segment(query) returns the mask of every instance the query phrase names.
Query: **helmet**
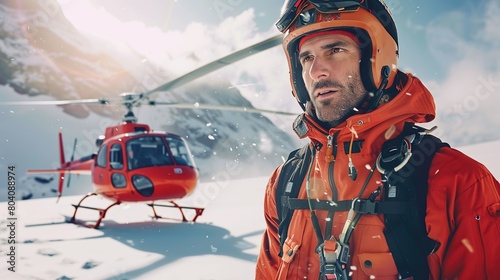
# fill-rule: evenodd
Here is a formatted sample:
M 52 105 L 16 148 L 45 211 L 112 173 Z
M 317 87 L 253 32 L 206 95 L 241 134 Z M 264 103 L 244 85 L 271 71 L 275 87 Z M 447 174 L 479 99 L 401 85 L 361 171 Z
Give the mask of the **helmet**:
M 320 31 L 341 30 L 349 32 L 355 35 L 361 48 L 362 56 L 360 65 L 361 79 L 366 90 L 375 94 L 374 100 L 380 99 L 383 90 L 392 86 L 397 72 L 398 44 L 397 30 L 391 13 L 383 0 L 297 0 L 286 0 L 281 12 L 281 17 L 276 24 L 277 28 L 284 33 L 283 47 L 288 60 L 292 89 L 292 93 L 304 111 L 309 97 L 302 78 L 302 68 L 298 58 L 298 48 L 300 40 L 306 35 Z

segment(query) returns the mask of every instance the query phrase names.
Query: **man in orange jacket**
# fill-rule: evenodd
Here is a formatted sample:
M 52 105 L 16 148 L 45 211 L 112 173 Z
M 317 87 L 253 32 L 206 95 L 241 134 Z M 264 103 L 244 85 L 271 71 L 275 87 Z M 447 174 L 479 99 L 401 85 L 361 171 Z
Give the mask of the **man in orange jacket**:
M 370 202 L 374 205 L 384 197 L 391 197 L 391 185 L 384 181 L 385 170 L 374 167 L 385 143 L 403 133 L 406 123 L 426 123 L 435 118 L 435 105 L 430 93 L 418 78 L 397 69 L 398 46 L 397 31 L 390 11 L 382 0 L 332 1 L 286 0 L 277 28 L 286 34 L 282 44 L 288 60 L 293 94 L 305 112 L 294 121 L 294 131 L 302 138 L 309 137 L 312 161 L 300 186 L 297 198 L 306 202 L 306 209 L 296 208 L 289 222 L 285 240 L 280 242 L 278 210 L 282 208 L 276 202 L 278 179 L 283 166 L 278 167 L 269 180 L 265 195 L 265 217 L 267 225 L 256 267 L 256 279 L 400 279 L 401 275 L 411 275 L 415 279 L 498 279 L 500 272 L 500 184 L 484 166 L 456 150 L 444 146 L 436 152 L 428 169 L 427 190 L 422 228 L 435 246 L 423 257 L 427 267 L 424 276 L 417 276 L 419 272 L 403 273 L 387 236 L 387 212 L 370 210 L 363 212 L 353 206 L 359 201 Z M 344 201 L 352 202 L 352 206 L 342 210 L 335 208 Z M 322 201 L 329 201 L 329 207 L 315 207 Z M 407 136 L 402 142 L 410 150 L 410 141 Z

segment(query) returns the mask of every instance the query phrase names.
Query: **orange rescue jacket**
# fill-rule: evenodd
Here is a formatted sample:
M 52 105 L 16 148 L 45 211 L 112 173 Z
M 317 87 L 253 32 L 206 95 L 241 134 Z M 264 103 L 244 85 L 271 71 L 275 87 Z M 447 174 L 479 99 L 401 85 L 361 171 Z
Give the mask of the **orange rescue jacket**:
M 440 245 L 428 258 L 430 273 L 429 279 L 498 279 L 500 273 L 500 184 L 483 165 L 454 149 L 446 147 L 437 152 L 429 169 L 426 223 L 428 236 Z M 408 81 L 395 98 L 371 113 L 354 115 L 337 127 L 326 131 L 307 115 L 303 116 L 308 128 L 307 135 L 313 143 L 319 143 L 321 147 L 313 160 L 314 167 L 309 181 L 311 199 L 350 200 L 356 198 L 375 163 L 384 142 L 399 135 L 405 122 L 421 123 L 431 121 L 435 115 L 435 106 L 432 96 L 419 79 L 407 73 Z M 315 250 L 318 242 L 312 224 L 309 210 L 295 210 L 283 249 L 283 256 L 279 258 L 280 244 L 278 233 L 278 219 L 275 201 L 277 179 L 282 166 L 273 173 L 267 185 L 264 203 L 264 211 L 267 227 L 264 233 L 256 268 L 256 279 L 319 279 L 319 257 Z M 383 215 L 366 215 L 361 217 L 350 240 L 350 262 L 349 269 L 352 279 L 398 279 L 397 269 L 385 239 Z M 335 212 L 332 231 L 334 238 L 338 239 L 347 218 L 347 212 Z M 338 152 L 334 161 L 327 157 L 327 137 L 338 132 L 337 144 Z M 381 175 L 376 170 L 361 197 L 366 199 L 380 185 Z M 325 233 L 327 211 L 316 210 L 322 232 Z M 359 175 L 353 181 L 348 174 L 349 156 Z M 361 150 L 352 153 L 353 140 L 362 140 Z M 306 199 L 306 180 L 304 180 L 298 198 Z M 334 186 L 330 185 L 329 175 L 333 175 Z

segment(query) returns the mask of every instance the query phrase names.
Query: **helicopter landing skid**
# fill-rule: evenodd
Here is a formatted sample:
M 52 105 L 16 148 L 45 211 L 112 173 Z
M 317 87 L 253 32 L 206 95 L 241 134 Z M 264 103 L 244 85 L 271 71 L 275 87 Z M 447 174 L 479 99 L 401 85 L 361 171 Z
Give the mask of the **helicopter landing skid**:
M 160 216 L 156 213 L 155 206 L 163 207 L 176 208 L 181 212 L 182 218 L 182 222 L 196 222 L 196 219 L 200 216 L 201 216 L 204 210 L 204 208 L 194 207 L 180 206 L 176 203 L 172 201 L 168 202 L 174 205 L 153 204 L 155 203 L 146 204 L 149 206 L 153 209 L 154 216 L 152 216 L 153 218 L 158 219 L 162 219 L 165 217 Z M 187 220 L 184 213 L 183 209 L 186 209 L 195 210 L 195 217 L 191 220 Z
M 110 208 L 121 203 L 120 201 L 117 201 L 110 205 L 104 209 L 86 206 L 81 205 L 82 202 L 87 198 L 91 196 L 97 195 L 97 193 L 89 193 L 82 198 L 77 205 L 73 204 L 71 205 L 76 208 L 75 209 L 74 213 L 71 219 L 70 220 L 71 223 L 77 224 L 76 219 L 76 214 L 79 208 L 82 208 L 92 210 L 97 210 L 99 213 L 99 218 L 96 223 L 92 226 L 92 225 L 83 224 L 83 225 L 96 229 L 98 228 L 102 220 L 104 219 L 107 212 Z

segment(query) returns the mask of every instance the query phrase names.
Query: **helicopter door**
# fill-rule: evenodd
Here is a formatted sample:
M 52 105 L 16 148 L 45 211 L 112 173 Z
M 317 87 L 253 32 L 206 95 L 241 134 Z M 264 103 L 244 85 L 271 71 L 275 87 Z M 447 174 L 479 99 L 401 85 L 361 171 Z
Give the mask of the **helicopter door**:
M 123 167 L 123 159 L 122 148 L 121 144 L 117 143 L 115 144 L 113 144 L 110 149 L 110 165 L 112 169 L 122 169 Z
M 105 168 L 107 164 L 107 160 L 106 155 L 107 146 L 105 143 L 99 150 L 97 156 L 96 165 L 100 167 Z
M 97 192 L 100 188 L 105 188 L 110 185 L 109 173 L 108 168 L 108 145 L 104 144 L 99 148 L 96 159 L 94 168 L 92 172 L 92 180 Z
M 119 170 L 123 169 L 124 164 L 123 159 L 122 147 L 121 143 L 116 143 L 111 146 L 109 153 L 110 165 L 111 169 L 115 170 Z M 116 172 L 113 172 L 111 176 L 111 181 L 114 187 L 117 188 L 122 188 L 126 187 L 126 178 L 124 174 Z

